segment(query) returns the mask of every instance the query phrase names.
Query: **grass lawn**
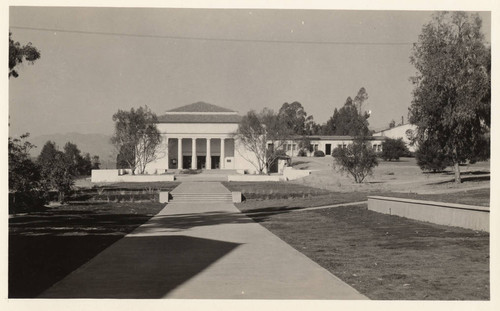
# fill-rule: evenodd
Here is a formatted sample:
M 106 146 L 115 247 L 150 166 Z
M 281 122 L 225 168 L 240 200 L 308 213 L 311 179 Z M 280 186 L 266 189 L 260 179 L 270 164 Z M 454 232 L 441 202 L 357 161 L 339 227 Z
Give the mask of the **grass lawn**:
M 301 197 L 295 198 L 291 197 L 288 199 L 270 199 L 264 200 L 252 199 L 236 204 L 241 211 L 246 212 L 260 212 L 269 211 L 271 212 L 276 211 L 300 209 L 311 207 L 315 207 L 331 205 L 345 203 L 366 201 L 368 193 L 358 192 L 351 192 L 349 193 L 333 193 L 311 196 L 303 198 Z
M 470 205 L 483 206 L 490 206 L 490 191 L 489 187 L 484 189 L 465 190 L 458 192 L 445 193 L 437 194 L 426 194 L 404 193 L 393 192 L 372 194 L 374 195 L 387 196 L 420 200 L 436 201 L 441 202 L 464 204 Z
M 489 234 L 465 229 L 436 225 L 378 213 L 367 210 L 366 205 L 343 207 L 297 213 L 284 212 L 262 216 L 250 216 L 292 246 L 370 298 L 381 300 L 389 299 L 416 300 L 486 300 L 490 298 L 489 279 Z
M 9 298 L 31 298 L 36 296 L 95 256 L 103 250 L 148 220 L 163 208 L 164 204 L 150 202 L 138 203 L 120 203 L 82 204 L 65 205 L 58 207 L 16 216 L 9 219 Z
M 421 194 L 397 192 L 383 191 L 375 189 L 346 192 L 333 192 L 304 185 L 287 182 L 222 182 L 231 191 L 241 191 L 244 197 L 245 201 L 238 204 L 238 208 L 245 212 L 252 211 L 270 211 L 296 209 L 322 206 L 354 202 L 366 201 L 368 195 L 388 196 L 415 199 L 445 202 L 484 206 L 489 206 L 490 198 L 490 189 L 465 190 L 458 192 L 438 194 Z

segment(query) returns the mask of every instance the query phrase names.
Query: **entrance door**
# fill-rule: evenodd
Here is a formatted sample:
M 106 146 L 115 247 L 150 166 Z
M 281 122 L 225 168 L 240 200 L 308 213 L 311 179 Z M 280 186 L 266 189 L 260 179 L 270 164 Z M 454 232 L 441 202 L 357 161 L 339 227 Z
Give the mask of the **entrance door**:
M 214 169 L 219 169 L 220 161 L 220 156 L 211 156 L 211 168 Z
M 206 156 L 197 156 L 197 169 L 205 169 L 206 167 Z
M 182 169 L 190 169 L 191 167 L 191 163 L 192 161 L 191 156 L 183 156 L 183 165 Z
M 331 155 L 331 144 L 326 144 L 326 148 L 325 152 L 326 150 L 325 154 L 327 155 Z

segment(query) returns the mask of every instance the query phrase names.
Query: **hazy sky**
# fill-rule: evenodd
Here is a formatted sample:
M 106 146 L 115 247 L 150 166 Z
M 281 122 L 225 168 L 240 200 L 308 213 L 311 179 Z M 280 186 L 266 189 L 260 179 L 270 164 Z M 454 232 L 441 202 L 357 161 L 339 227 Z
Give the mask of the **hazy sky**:
M 111 134 L 113 129 L 112 115 L 118 110 L 147 105 L 156 113 L 198 101 L 204 101 L 236 110 L 243 114 L 252 109 L 267 107 L 278 110 L 284 102 L 299 101 L 318 123 L 323 123 L 332 115 L 334 108 L 340 108 L 348 96 L 354 97 L 361 86 L 366 87 L 369 97 L 366 109 L 373 111 L 369 121 L 372 128 L 383 128 L 393 119 L 400 123 L 402 115 L 406 118 L 411 99 L 412 86 L 408 78 L 416 73 L 409 61 L 411 43 L 416 42 L 424 24 L 430 20 L 432 12 L 390 11 L 263 10 L 151 9 L 10 7 L 10 25 L 14 40 L 24 43 L 31 42 L 41 51 L 41 58 L 33 65 L 21 65 L 19 78 L 9 80 L 10 136 L 28 132 L 35 136 L 44 134 L 74 132 Z M 490 37 L 490 13 L 481 13 L 484 32 L 488 41 Z M 232 40 L 202 40 L 202 38 Z

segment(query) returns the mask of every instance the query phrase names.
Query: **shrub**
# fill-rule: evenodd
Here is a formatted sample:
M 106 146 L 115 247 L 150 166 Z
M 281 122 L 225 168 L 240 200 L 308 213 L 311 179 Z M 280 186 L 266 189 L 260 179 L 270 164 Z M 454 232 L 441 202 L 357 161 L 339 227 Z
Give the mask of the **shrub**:
M 374 151 L 366 145 L 366 141 L 362 138 L 356 138 L 353 143 L 344 148 L 338 147 L 334 149 L 332 155 L 334 158 L 336 163 L 339 167 L 340 172 L 352 175 L 354 178 L 356 183 L 361 183 L 368 176 L 372 174 L 372 169 L 378 165 L 377 157 Z
M 429 171 L 436 172 L 441 171 L 452 164 L 451 160 L 445 154 L 439 150 L 437 144 L 433 143 L 429 140 L 419 143 L 419 146 L 415 153 L 416 158 L 418 166 L 424 171 Z
M 298 152 L 298 157 L 306 157 L 307 155 L 307 150 L 305 149 L 300 149 Z
M 325 156 L 324 152 L 320 150 L 316 150 L 315 152 L 314 150 L 314 157 L 323 157 Z
M 380 155 L 383 160 L 387 161 L 391 161 L 392 159 L 397 160 L 401 157 L 408 153 L 409 153 L 408 149 L 405 143 L 402 139 L 403 138 L 395 139 L 387 138 L 382 144 L 382 151 Z

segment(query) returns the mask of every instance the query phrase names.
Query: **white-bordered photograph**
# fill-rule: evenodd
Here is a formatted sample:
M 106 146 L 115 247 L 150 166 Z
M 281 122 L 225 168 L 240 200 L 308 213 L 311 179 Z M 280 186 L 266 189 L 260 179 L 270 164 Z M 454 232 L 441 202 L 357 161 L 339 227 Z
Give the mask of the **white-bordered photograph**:
M 118 7 L 9 5 L 8 10 L 9 55 L 8 94 L 8 193 L 7 298 L 13 302 L 28 299 L 159 299 L 354 301 L 492 301 L 490 225 L 492 154 L 491 62 L 492 44 L 492 12 L 488 10 L 398 9 L 146 7 Z

